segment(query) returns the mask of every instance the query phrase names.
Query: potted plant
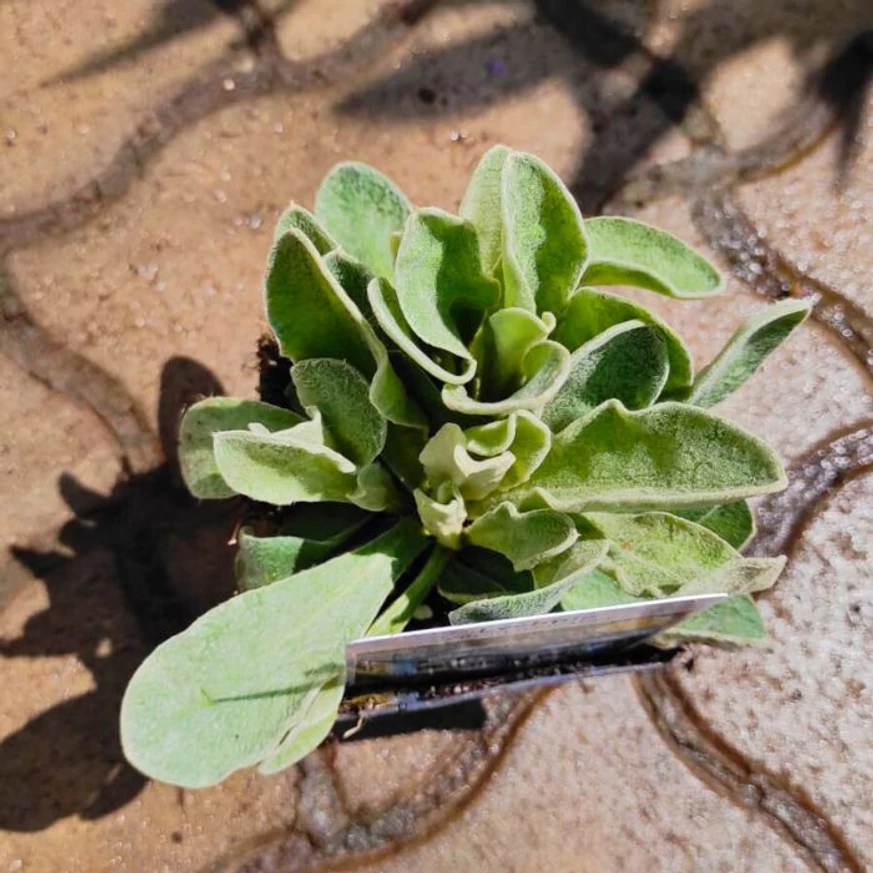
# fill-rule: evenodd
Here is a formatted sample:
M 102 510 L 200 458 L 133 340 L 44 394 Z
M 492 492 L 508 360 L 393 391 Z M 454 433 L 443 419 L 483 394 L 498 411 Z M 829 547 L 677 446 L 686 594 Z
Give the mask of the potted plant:
M 131 679 L 120 713 L 126 757 L 147 775 L 182 786 L 207 786 L 246 766 L 273 773 L 297 761 L 328 736 L 343 695 L 345 645 L 361 635 L 401 633 L 423 606 L 458 624 L 694 593 L 727 592 L 732 598 L 678 625 L 663 640 L 738 644 L 766 636 L 751 594 L 774 585 L 785 559 L 743 557 L 739 551 L 754 531 L 747 498 L 784 488 L 783 466 L 768 445 L 708 409 L 743 384 L 766 357 L 809 313 L 806 303 L 790 300 L 766 306 L 747 320 L 713 361 L 695 373 L 688 350 L 673 329 L 642 306 L 603 287 L 633 286 L 680 299 L 707 298 L 722 290 L 722 278 L 709 262 L 673 235 L 620 216 L 584 219 L 562 181 L 540 159 L 498 145 L 481 158 L 457 214 L 413 206 L 389 179 L 362 163 L 340 163 L 323 181 L 312 213 L 294 204 L 280 218 L 265 277 L 265 311 L 284 364 L 270 402 L 208 397 L 188 409 L 180 428 L 180 461 L 189 491 L 202 500 L 244 495 L 263 511 L 238 533 L 239 595 L 216 607 L 153 652 Z

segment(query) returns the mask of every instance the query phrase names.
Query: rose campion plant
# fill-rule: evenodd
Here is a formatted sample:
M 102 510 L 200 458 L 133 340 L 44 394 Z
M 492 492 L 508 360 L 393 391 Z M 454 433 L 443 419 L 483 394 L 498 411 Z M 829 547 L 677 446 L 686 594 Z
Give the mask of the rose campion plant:
M 689 640 L 732 644 L 762 640 L 766 632 L 750 594 L 773 586 L 785 560 L 740 556 L 754 526 L 746 499 L 785 487 L 781 461 L 762 441 L 708 410 L 744 383 L 766 357 L 808 314 L 808 304 L 790 299 L 764 307 L 741 326 L 715 360 L 695 373 L 686 345 L 669 326 L 638 303 L 603 288 L 629 285 L 679 299 L 707 298 L 722 290 L 722 278 L 707 260 L 665 231 L 622 217 L 583 218 L 564 184 L 540 159 L 498 145 L 482 157 L 456 216 L 435 208 L 415 208 L 389 179 L 362 163 L 340 163 L 323 181 L 312 213 L 294 204 L 280 217 L 265 279 L 266 316 L 291 375 L 280 405 L 218 397 L 204 399 L 187 410 L 180 430 L 180 461 L 188 489 L 201 500 L 242 495 L 265 506 L 265 521 L 238 534 L 237 573 L 241 592 L 156 649 L 132 677 L 121 708 L 123 750 L 133 765 L 152 777 L 184 787 L 207 786 L 253 764 L 268 774 L 293 764 L 319 744 L 332 727 L 343 694 L 345 645 L 354 637 L 401 632 L 424 603 L 448 605 L 448 622 L 464 623 L 704 592 L 729 592 L 731 599 L 685 621 L 659 639 L 666 646 Z

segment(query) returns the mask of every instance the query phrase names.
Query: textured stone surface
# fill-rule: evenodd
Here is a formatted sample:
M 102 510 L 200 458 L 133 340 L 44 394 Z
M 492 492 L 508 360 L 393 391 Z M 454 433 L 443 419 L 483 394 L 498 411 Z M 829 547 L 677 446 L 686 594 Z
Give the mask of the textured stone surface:
M 55 3 L 0 1 L 0 55 L 10 60 L 0 101 L 0 408 L 0 480 L 4 497 L 0 603 L 0 870 L 52 873 L 155 870 L 230 873 L 327 869 L 340 862 L 361 870 L 666 871 L 859 871 L 873 866 L 869 729 L 873 619 L 870 613 L 870 437 L 857 429 L 873 418 L 867 347 L 873 342 L 870 238 L 873 107 L 863 100 L 852 162 L 839 177 L 840 129 L 816 90 L 822 67 L 873 20 L 864 0 L 779 2 L 600 2 L 594 18 L 576 3 L 255 2 Z M 806 325 L 721 411 L 774 442 L 796 471 L 797 499 L 770 509 L 789 527 L 790 571 L 764 603 L 773 646 L 741 653 L 699 651 L 656 682 L 616 678 L 513 701 L 495 697 L 480 730 L 436 731 L 327 746 L 288 773 L 268 780 L 247 772 L 203 793 L 147 784 L 123 764 L 115 726 L 121 691 L 149 647 L 228 592 L 234 507 L 195 506 L 153 447 L 159 435 L 168 450 L 181 406 L 200 393 L 253 394 L 261 273 L 273 222 L 289 198 L 309 203 L 324 172 L 339 158 L 363 159 L 389 171 L 416 201 L 455 208 L 472 165 L 498 140 L 539 153 L 569 180 L 587 211 L 615 203 L 709 251 L 732 273 L 726 296 L 708 304 L 646 298 L 685 335 L 701 365 L 772 288 L 849 300 L 852 336 L 823 322 Z M 731 188 L 745 218 L 717 199 L 718 184 Z M 694 171 L 671 183 L 674 161 Z M 846 430 L 861 434 L 854 443 L 831 442 Z M 695 87 L 704 99 L 683 110 Z

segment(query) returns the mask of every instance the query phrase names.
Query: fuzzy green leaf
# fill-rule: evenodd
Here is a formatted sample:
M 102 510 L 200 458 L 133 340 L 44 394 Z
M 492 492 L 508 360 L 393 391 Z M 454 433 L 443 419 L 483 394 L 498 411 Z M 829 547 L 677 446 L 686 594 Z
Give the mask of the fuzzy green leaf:
M 777 455 L 764 443 L 733 424 L 700 409 L 676 403 L 663 403 L 639 412 L 625 410 L 618 401 L 609 401 L 555 437 L 548 457 L 524 487 L 553 508 L 564 511 L 608 509 L 678 509 L 709 506 L 782 489 L 787 481 Z
M 716 358 L 699 372 L 685 402 L 699 406 L 708 407 L 720 402 L 744 384 L 754 373 L 770 353 L 778 347 L 807 317 L 811 309 L 810 301 L 789 299 L 770 305 L 755 312 L 736 332 Z
M 691 385 L 693 378 L 693 364 L 690 352 L 681 339 L 669 326 L 643 307 L 632 300 L 592 288 L 582 287 L 576 291 L 551 337 L 573 351 L 592 340 L 607 329 L 629 321 L 638 321 L 656 328 L 665 341 L 669 363 L 669 374 L 664 390 L 681 389 Z
M 516 389 L 523 379 L 523 363 L 529 350 L 545 340 L 555 325 L 555 320 L 551 313 L 544 313 L 543 319 L 526 310 L 518 308 L 499 309 L 488 318 L 481 334 L 482 366 L 478 371 L 482 384 L 480 393 L 483 400 L 502 397 Z
M 459 209 L 459 216 L 468 221 L 475 227 L 479 241 L 482 262 L 487 272 L 494 273 L 502 254 L 501 178 L 503 167 L 510 150 L 506 146 L 498 145 L 491 148 L 482 158 L 474 171 Z
M 321 226 L 310 212 L 301 206 L 292 203 L 279 218 L 274 233 L 274 241 L 278 241 L 284 234 L 293 229 L 298 230 L 312 242 L 319 254 L 324 255 L 337 248 L 337 244 Z
M 608 548 L 608 542 L 599 536 L 598 532 L 590 526 L 584 525 L 585 538 L 577 539 L 570 548 L 538 564 L 533 570 L 536 588 L 542 588 L 572 577 L 574 583 L 583 575 L 591 571 L 605 558 Z
M 368 627 L 398 578 L 423 550 L 428 541 L 417 533 L 415 523 L 406 520 L 367 545 L 271 585 L 241 594 L 206 613 L 181 634 L 160 645 L 134 674 L 121 705 L 121 740 L 129 762 L 150 777 L 184 787 L 201 787 L 217 783 L 235 770 L 254 764 L 273 754 L 313 704 L 313 692 L 344 673 L 344 646 Z
M 516 428 L 517 418 L 514 414 L 505 418 L 499 419 L 469 428 L 464 431 L 468 451 L 481 457 L 496 457 L 509 449 L 516 437 Z
M 532 346 L 524 356 L 522 367 L 522 386 L 507 398 L 491 401 L 480 401 L 470 397 L 465 385 L 448 385 L 443 388 L 442 395 L 443 402 L 448 409 L 469 416 L 492 416 L 505 415 L 522 410 L 540 410 L 557 394 L 570 373 L 571 357 L 566 348 L 557 343 L 547 340 Z
M 450 561 L 438 583 L 439 594 L 450 602 L 461 605 L 484 599 L 533 591 L 536 585 L 529 571 L 517 572 L 503 555 L 489 550 L 466 546 Z
M 312 243 L 298 230 L 291 230 L 277 241 L 271 253 L 265 285 L 265 297 L 267 317 L 279 343 L 281 353 L 296 362 L 312 358 L 335 358 L 348 361 L 370 379 L 376 368 L 364 334 L 365 318 L 324 265 Z
M 435 537 L 439 543 L 449 549 L 457 549 L 460 544 L 463 527 L 467 515 L 464 499 L 456 489 L 451 489 L 444 500 L 438 500 L 417 488 L 413 493 L 418 514 L 425 531 Z
M 316 196 L 315 215 L 344 249 L 378 275 L 391 278 L 394 260 L 390 234 L 401 231 L 413 207 L 393 182 L 373 168 L 355 161 L 337 164 L 324 179 Z
M 407 222 L 397 255 L 394 284 L 397 290 L 397 299 L 407 323 L 417 337 L 429 346 L 449 353 L 462 361 L 470 361 L 472 356 L 466 345 L 479 325 L 483 312 L 497 302 L 500 286 L 495 280 L 487 276 L 483 269 L 475 230 L 468 222 L 432 207 L 413 214 Z
M 348 497 L 357 487 L 355 464 L 330 448 L 302 438 L 292 430 L 275 434 L 245 431 L 223 432 L 215 435 L 215 459 L 222 477 L 234 491 L 256 500 L 277 505 L 287 505 L 298 502 L 347 501 Z
M 739 594 L 770 587 L 785 563 L 782 559 L 742 559 L 731 546 L 711 531 L 690 521 L 666 513 L 654 512 L 636 515 L 605 513 L 590 513 L 584 517 L 609 540 L 609 560 L 618 581 L 626 592 L 634 596 L 660 596 L 678 594 L 726 593 Z
M 620 401 L 626 408 L 634 410 L 648 407 L 658 398 L 667 380 L 669 365 L 665 341 L 659 331 L 638 321 L 629 321 L 611 327 L 572 353 L 570 374 L 560 389 L 543 410 L 542 418 L 556 434 L 607 400 L 614 398 Z
M 689 299 L 711 296 L 723 289 L 723 279 L 719 272 L 701 255 L 672 234 L 638 221 L 621 217 L 600 217 L 586 220 L 585 225 L 589 241 L 590 261 L 582 282 L 592 285 L 626 285 L 644 288 L 673 297 Z
M 360 530 L 371 516 L 350 505 L 334 503 L 300 505 L 291 520 L 283 524 L 276 536 L 258 536 L 249 528 L 242 528 L 238 536 L 238 551 L 235 564 L 237 584 L 243 591 L 271 584 L 324 561 Z
M 463 362 L 459 373 L 447 369 L 434 361 L 429 352 L 420 345 L 400 306 L 396 291 L 390 283 L 383 279 L 374 279 L 368 287 L 368 299 L 376 320 L 383 331 L 415 364 L 431 375 L 443 382 L 451 384 L 462 384 L 474 377 L 477 362 L 471 357 Z
M 384 447 L 387 433 L 387 422 L 370 400 L 368 384 L 361 374 L 349 364 L 341 360 L 317 358 L 296 363 L 290 372 L 300 401 L 304 408 L 316 407 L 319 411 L 333 447 L 360 467 L 368 464 L 378 456 Z
M 624 591 L 617 581 L 602 570 L 596 569 L 589 571 L 574 579 L 574 583 L 569 588 L 563 596 L 560 602 L 563 609 L 568 611 L 612 606 L 645 600 L 633 596 Z
M 768 637 L 764 623 L 757 606 L 750 596 L 745 595 L 732 598 L 693 615 L 658 636 L 657 642 L 673 645 L 684 642 L 702 642 L 706 643 L 747 645 L 751 643 L 764 643 Z
M 539 159 L 529 154 L 514 153 L 506 157 L 502 172 L 501 204 L 503 220 L 503 266 L 505 289 L 505 305 L 519 307 L 534 312 L 560 314 L 579 282 L 587 261 L 588 247 L 581 214 L 575 200 L 557 175 Z
M 515 414 L 516 425 L 514 438 L 510 448 L 511 454 L 515 457 L 515 461 L 501 482 L 501 489 L 506 490 L 520 485 L 527 481 L 545 460 L 551 448 L 552 435 L 546 424 L 530 413 L 522 410 Z
M 262 402 L 223 397 L 212 397 L 197 402 L 186 411 L 181 422 L 179 437 L 179 459 L 181 471 L 185 483 L 192 495 L 201 499 L 228 498 L 236 493 L 224 480 L 215 461 L 213 442 L 214 434 L 221 431 L 246 429 L 250 423 L 257 423 L 272 431 L 284 430 L 300 423 L 304 420 L 294 412 Z
M 325 268 L 345 292 L 368 322 L 373 326 L 377 325 L 367 297 L 367 287 L 375 276 L 365 265 L 354 259 L 341 250 L 332 250 L 322 258 Z
M 501 553 L 509 559 L 516 570 L 530 569 L 570 548 L 579 536 L 572 520 L 566 515 L 550 510 L 537 510 L 521 513 L 510 503 L 502 503 L 494 509 L 479 518 L 467 529 L 466 534 L 469 543 Z
M 736 549 L 741 549 L 754 536 L 755 530 L 754 518 L 746 501 L 736 501 L 704 509 L 693 509 L 683 510 L 676 513 L 681 516 L 711 530 Z

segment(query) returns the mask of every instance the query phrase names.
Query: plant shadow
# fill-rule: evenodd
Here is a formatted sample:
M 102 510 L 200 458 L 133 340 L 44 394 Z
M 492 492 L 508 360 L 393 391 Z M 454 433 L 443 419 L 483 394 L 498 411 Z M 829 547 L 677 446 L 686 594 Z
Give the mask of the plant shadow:
M 644 45 L 652 25 L 649 3 L 643 1 L 604 5 L 580 0 L 534 0 L 535 18 L 475 33 L 447 46 L 419 52 L 385 76 L 356 89 L 334 107 L 339 114 L 414 122 L 441 116 L 459 118 L 531 90 L 549 78 L 563 81 L 576 105 L 589 119 L 592 136 L 570 177 L 570 186 L 585 213 L 594 213 L 672 129 L 686 122 L 708 83 L 725 64 L 756 47 L 780 39 L 806 72 L 806 94 L 828 105 L 839 125 L 841 141 L 837 170 L 838 181 L 846 180 L 863 120 L 864 100 L 873 80 L 873 9 L 863 0 L 834 7 L 823 0 L 808 0 L 799 6 L 791 0 L 775 0 L 767 4 L 747 0 L 731 3 L 707 2 L 680 18 L 669 52 L 655 56 Z M 621 67 L 634 57 L 645 60 L 630 88 L 617 86 L 603 73 Z M 556 32 L 569 51 L 557 51 L 549 33 Z
M 44 583 L 49 605 L 28 618 L 19 636 L 0 640 L 0 654 L 5 658 L 39 659 L 74 655 L 89 674 L 93 689 L 51 706 L 0 742 L 0 830 L 36 832 L 71 814 L 92 820 L 119 808 L 137 795 L 147 781 L 124 761 L 118 731 L 119 706 L 126 684 L 139 663 L 156 644 L 185 627 L 194 617 L 233 592 L 233 579 L 228 544 L 240 511 L 239 500 L 198 503 L 184 492 L 175 462 L 175 436 L 181 411 L 197 397 L 222 393 L 221 386 L 212 373 L 193 360 L 174 357 L 163 368 L 159 410 L 160 431 L 167 460 L 159 468 L 119 483 L 108 496 L 92 493 L 65 474 L 59 482 L 61 494 L 76 516 L 60 530 L 57 550 L 12 549 L 13 558 Z M 57 698 L 57 685 L 44 689 L 37 686 L 24 691 L 6 687 L 5 693 L 21 693 L 33 700 Z

